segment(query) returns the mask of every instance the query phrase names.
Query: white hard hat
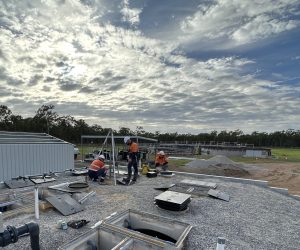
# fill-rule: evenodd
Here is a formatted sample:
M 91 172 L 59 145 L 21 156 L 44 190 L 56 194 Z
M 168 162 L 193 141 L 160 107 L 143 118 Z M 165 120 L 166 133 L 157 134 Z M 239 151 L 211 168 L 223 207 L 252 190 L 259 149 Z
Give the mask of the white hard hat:
M 159 151 L 159 155 L 165 155 L 164 151 Z
M 98 156 L 98 159 L 102 159 L 105 160 L 105 156 L 102 154 Z
M 125 136 L 124 139 L 124 143 L 126 144 L 129 139 L 130 141 L 130 137 L 129 136 Z

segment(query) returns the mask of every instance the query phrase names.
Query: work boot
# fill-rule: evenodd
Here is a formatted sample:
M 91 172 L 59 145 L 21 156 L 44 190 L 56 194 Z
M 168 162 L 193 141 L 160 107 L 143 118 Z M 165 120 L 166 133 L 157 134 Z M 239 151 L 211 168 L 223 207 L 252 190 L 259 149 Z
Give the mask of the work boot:
M 136 181 L 137 179 L 137 175 L 134 175 L 132 181 Z
M 130 177 L 129 179 L 127 178 L 123 178 L 123 180 L 122 181 L 127 184 L 130 182 Z

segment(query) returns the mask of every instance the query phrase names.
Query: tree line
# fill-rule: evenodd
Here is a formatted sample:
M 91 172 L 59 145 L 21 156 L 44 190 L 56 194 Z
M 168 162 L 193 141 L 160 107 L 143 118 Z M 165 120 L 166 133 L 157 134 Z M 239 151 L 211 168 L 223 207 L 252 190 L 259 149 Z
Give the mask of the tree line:
M 82 119 L 77 120 L 71 116 L 61 116 L 53 110 L 55 109 L 54 105 L 42 105 L 35 113 L 33 117 L 24 118 L 20 115 L 15 115 L 6 105 L 0 105 L 0 131 L 16 131 L 29 132 L 46 133 L 69 142 L 75 143 L 80 143 L 81 135 L 106 135 L 111 128 L 104 128 L 98 124 L 89 125 Z M 123 136 L 128 135 L 137 135 L 157 139 L 161 142 L 172 142 L 177 141 L 189 143 L 196 142 L 233 142 L 237 144 L 253 144 L 254 146 L 275 147 L 300 147 L 300 130 L 288 129 L 289 130 L 277 131 L 268 133 L 255 131 L 249 134 L 245 134 L 240 130 L 230 131 L 224 130 L 219 132 L 214 130 L 209 133 L 205 133 L 193 134 L 189 133 L 185 134 L 173 133 L 161 133 L 160 131 L 150 132 L 145 131 L 142 126 L 138 126 L 135 131 L 125 127 L 120 127 L 119 130 L 114 130 L 114 134 Z

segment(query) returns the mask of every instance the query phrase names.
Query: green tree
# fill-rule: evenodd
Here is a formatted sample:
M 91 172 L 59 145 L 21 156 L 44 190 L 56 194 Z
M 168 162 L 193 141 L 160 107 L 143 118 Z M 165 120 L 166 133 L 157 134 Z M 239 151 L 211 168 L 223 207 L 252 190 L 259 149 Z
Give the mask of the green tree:
M 0 105 L 0 129 L 3 130 L 10 130 L 12 123 L 11 119 L 12 113 L 10 109 L 6 106 L 4 105 Z

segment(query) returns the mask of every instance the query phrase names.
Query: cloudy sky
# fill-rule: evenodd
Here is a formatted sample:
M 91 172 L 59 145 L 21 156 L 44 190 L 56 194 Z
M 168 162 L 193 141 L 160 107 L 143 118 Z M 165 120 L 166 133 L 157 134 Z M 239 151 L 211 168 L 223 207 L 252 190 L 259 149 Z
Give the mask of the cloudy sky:
M 292 128 L 300 130 L 300 0 L 123 0 L 0 0 L 0 104 L 8 106 L 14 113 L 25 117 L 32 116 L 41 105 L 53 104 L 58 115 L 69 115 L 86 120 L 90 124 L 96 124 L 117 129 L 122 126 L 134 129 L 138 126 L 142 126 L 148 131 L 195 133 L 217 130 L 231 130 L 240 129 L 245 132 L 260 131 L 268 132 Z

